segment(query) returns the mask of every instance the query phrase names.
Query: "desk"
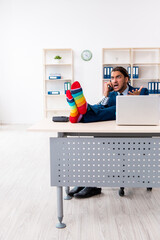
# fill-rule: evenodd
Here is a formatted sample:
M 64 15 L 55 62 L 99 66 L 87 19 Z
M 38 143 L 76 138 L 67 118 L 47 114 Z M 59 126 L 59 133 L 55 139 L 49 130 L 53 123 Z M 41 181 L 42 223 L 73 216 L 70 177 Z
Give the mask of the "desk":
M 57 225 L 58 229 L 67 226 L 62 222 L 63 218 L 63 187 L 66 187 L 66 194 L 69 190 L 69 186 L 77 186 L 122 187 L 146 187 L 144 188 L 160 187 L 160 126 L 117 126 L 115 121 L 100 122 L 92 123 L 82 123 L 72 124 L 68 122 L 66 123 L 55 123 L 48 119 L 44 119 L 44 120 L 31 127 L 29 131 L 41 131 L 58 132 L 58 138 L 50 137 L 51 186 L 57 186 L 57 206 L 59 223 Z

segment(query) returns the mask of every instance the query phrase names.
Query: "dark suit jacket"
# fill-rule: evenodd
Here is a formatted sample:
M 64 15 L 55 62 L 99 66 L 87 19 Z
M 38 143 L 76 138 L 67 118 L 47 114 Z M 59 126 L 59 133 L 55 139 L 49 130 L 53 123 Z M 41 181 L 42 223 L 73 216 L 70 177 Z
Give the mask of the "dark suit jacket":
M 92 105 L 88 104 L 88 111 L 83 116 L 81 120 L 81 122 L 87 123 L 90 122 L 106 121 L 115 120 L 116 118 L 116 100 L 117 92 L 114 92 L 114 91 L 109 94 L 109 99 L 107 105 L 103 106 L 105 105 L 98 104 Z M 143 88 L 140 94 L 143 95 L 148 95 L 148 90 L 145 88 Z M 136 89 L 130 86 L 129 87 L 129 91 L 135 90 Z
M 116 100 L 117 92 L 113 91 L 114 92 L 110 92 L 109 97 L 109 99 L 107 105 L 106 106 L 108 107 L 117 105 L 116 104 Z M 147 88 L 142 88 L 140 95 L 148 95 L 149 93 Z M 132 90 L 135 90 L 139 88 L 133 88 L 133 87 L 129 85 L 129 91 L 132 92 Z

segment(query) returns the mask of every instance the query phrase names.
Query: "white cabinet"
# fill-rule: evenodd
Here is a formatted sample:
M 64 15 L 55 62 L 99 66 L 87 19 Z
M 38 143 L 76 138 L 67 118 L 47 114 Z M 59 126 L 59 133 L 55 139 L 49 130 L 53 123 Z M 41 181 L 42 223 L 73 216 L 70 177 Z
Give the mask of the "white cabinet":
M 137 66 L 139 67 L 139 76 L 137 79 L 133 79 L 133 75 L 132 78 L 132 80 L 131 78 L 134 87 L 139 87 L 142 85 L 148 88 L 148 82 L 159 82 L 160 78 L 160 49 L 158 48 L 133 48 L 132 51 L 132 67 Z
M 58 115 L 67 114 L 69 113 L 69 107 L 66 100 L 65 90 L 70 89 L 70 87 L 73 82 L 73 53 L 72 49 L 44 49 L 44 113 L 45 117 L 50 117 L 54 115 Z M 60 56 L 61 58 L 59 62 L 57 63 L 55 59 L 54 60 L 55 56 Z
M 109 68 L 113 68 L 117 66 L 121 66 L 127 69 L 128 71 L 130 68 L 130 75 L 131 85 L 134 87 L 138 87 L 142 86 L 148 88 L 148 83 L 150 82 L 155 83 L 160 82 L 160 48 L 103 48 L 102 51 L 102 85 L 104 89 L 104 82 L 109 81 L 111 77 L 104 77 L 104 71 L 108 70 L 109 72 Z M 159 94 L 160 93 L 160 89 L 159 88 L 159 93 L 158 90 L 153 92 Z M 136 76 L 135 73 L 135 69 L 138 73 Z M 159 84 L 155 85 L 156 86 L 160 86 Z

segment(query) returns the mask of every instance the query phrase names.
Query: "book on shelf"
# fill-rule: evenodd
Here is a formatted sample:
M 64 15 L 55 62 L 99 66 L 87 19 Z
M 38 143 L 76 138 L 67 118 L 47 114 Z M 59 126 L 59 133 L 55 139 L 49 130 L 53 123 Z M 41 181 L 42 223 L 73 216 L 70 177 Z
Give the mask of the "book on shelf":
M 60 93 L 60 91 L 48 91 L 48 95 L 59 95 Z

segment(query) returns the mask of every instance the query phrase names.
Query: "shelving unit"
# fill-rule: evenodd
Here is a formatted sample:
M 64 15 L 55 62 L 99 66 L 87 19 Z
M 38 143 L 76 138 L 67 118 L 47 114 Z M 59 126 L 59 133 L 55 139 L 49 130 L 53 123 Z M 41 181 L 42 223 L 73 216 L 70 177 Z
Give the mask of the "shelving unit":
M 102 91 L 103 93 L 104 86 L 104 82 L 111 80 L 109 79 L 104 79 L 103 71 L 104 67 L 112 67 L 121 66 L 127 69 L 127 67 L 131 67 L 131 85 L 134 87 L 138 87 L 142 86 L 148 88 L 148 82 L 160 82 L 160 48 L 103 48 L 102 51 Z M 133 78 L 133 67 L 135 67 L 136 66 L 140 67 L 139 68 L 139 77 L 137 78 Z
M 59 115 L 68 114 L 69 112 L 69 107 L 66 101 L 66 96 L 65 94 L 64 83 L 69 81 L 70 85 L 73 83 L 73 53 L 72 49 L 45 49 L 43 50 L 44 68 L 44 116 L 47 117 L 51 117 L 54 115 Z M 57 74 L 61 74 L 61 79 L 49 79 L 49 76 L 52 76 Z M 54 57 L 58 55 L 62 57 L 62 58 L 59 63 L 55 63 L 55 61 Z M 57 95 L 50 95 L 49 96 L 48 91 L 58 91 L 61 93 Z

